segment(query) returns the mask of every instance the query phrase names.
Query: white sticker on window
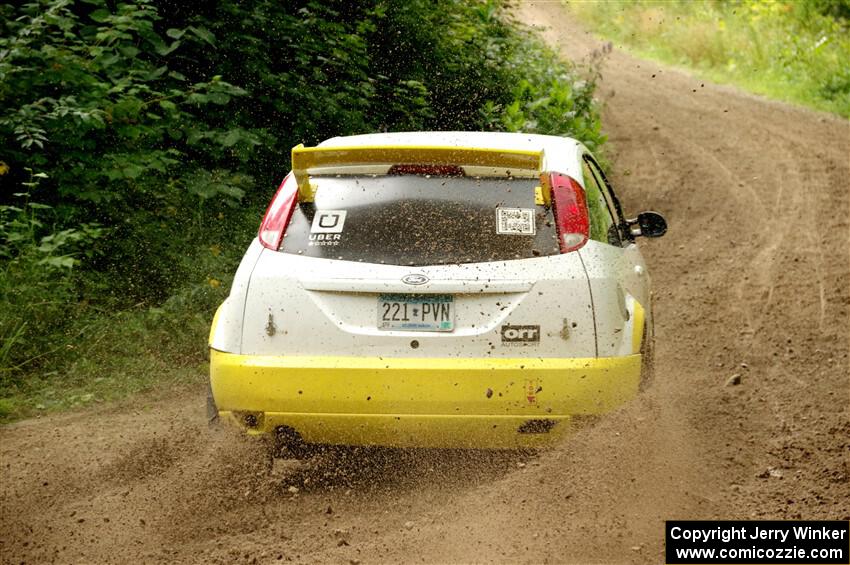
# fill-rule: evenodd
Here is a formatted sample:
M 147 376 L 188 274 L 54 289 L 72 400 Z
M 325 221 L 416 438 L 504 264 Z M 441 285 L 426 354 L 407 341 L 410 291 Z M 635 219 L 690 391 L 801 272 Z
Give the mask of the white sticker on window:
M 497 208 L 497 234 L 509 234 L 532 235 L 536 234 L 536 228 L 534 219 L 535 209 L 511 208 Z
M 347 211 L 343 210 L 320 210 L 315 212 L 311 228 L 311 233 L 342 233 Z

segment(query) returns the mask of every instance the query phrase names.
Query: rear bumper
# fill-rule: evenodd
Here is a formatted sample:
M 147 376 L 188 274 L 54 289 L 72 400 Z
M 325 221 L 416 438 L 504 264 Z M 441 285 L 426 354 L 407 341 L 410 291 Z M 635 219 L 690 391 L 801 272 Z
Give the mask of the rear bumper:
M 295 429 L 307 443 L 350 445 L 377 445 L 407 447 L 459 447 L 492 448 L 536 447 L 548 444 L 567 433 L 571 418 L 600 415 L 635 397 L 640 379 L 641 355 L 606 358 L 570 359 L 536 358 L 487 359 L 420 358 L 302 357 L 237 355 L 211 350 L 211 387 L 220 415 L 246 427 L 251 434 L 270 433 L 282 425 Z

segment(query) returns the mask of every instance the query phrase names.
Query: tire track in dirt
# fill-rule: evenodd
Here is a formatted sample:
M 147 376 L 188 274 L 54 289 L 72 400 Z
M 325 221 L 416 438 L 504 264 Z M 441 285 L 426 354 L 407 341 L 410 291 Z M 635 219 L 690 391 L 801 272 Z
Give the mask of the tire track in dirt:
M 176 563 L 490 561 L 515 562 L 659 562 L 662 554 L 663 520 L 674 518 L 850 518 L 850 415 L 850 221 L 850 129 L 844 120 L 747 95 L 614 50 L 605 63 L 600 91 L 616 185 L 627 210 L 658 209 L 666 214 L 672 228 L 663 240 L 642 243 L 652 273 L 656 297 L 657 373 L 653 386 L 633 402 L 545 454 L 364 451 L 325 456 L 306 466 L 279 464 L 269 473 L 257 442 L 226 431 L 212 433 L 204 427 L 204 392 L 148 395 L 120 405 L 19 423 L 0 429 L 0 562 L 163 562 Z M 549 43 L 574 59 L 601 45 L 571 23 L 559 2 L 521 3 L 517 17 L 539 27 Z M 723 386 L 734 372 L 742 375 L 741 386 Z

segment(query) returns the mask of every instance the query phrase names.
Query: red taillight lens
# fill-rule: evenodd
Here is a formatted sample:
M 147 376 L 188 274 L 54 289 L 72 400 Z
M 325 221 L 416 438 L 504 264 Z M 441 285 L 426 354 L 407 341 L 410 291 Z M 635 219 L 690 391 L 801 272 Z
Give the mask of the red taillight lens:
M 589 235 L 589 219 L 584 190 L 579 183 L 567 175 L 559 173 L 549 173 L 548 178 L 551 197 L 561 252 L 565 253 L 579 249 L 587 242 Z
M 261 223 L 258 236 L 261 243 L 264 247 L 275 251 L 279 249 L 284 234 L 297 201 L 297 184 L 294 176 L 291 172 L 282 182 L 270 204 Z

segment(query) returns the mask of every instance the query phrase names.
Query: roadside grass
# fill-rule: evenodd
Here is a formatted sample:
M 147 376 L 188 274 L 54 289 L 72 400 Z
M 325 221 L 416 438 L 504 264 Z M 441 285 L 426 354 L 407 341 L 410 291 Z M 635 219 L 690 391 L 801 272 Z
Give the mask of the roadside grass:
M 688 68 L 715 82 L 732 84 L 768 97 L 850 117 L 850 22 L 846 17 L 850 12 L 850 3 L 817 0 L 777 1 L 757 0 L 684 2 L 637 0 L 632 2 L 616 1 L 605 2 L 595 1 L 567 2 L 568 6 L 591 31 L 622 44 L 640 56 Z
M 112 313 L 78 310 L 73 320 L 56 340 L 59 351 L 50 351 L 49 362 L 29 368 L 27 379 L 2 378 L 0 384 L 0 423 L 122 399 L 137 393 L 157 389 L 182 388 L 203 383 L 208 377 L 208 356 L 206 340 L 215 306 L 226 297 L 229 282 L 208 278 L 174 295 L 156 307 L 144 306 Z
M 93 405 L 121 400 L 136 394 L 156 390 L 177 390 L 192 386 L 199 386 L 206 381 L 208 366 L 204 364 L 194 367 L 174 367 L 160 362 L 154 357 L 148 358 L 143 357 L 115 364 L 120 366 L 118 370 L 103 376 L 91 378 L 81 374 L 66 380 L 51 379 L 49 375 L 42 379 L 32 379 L 20 390 L 5 398 L 0 399 L 0 424 L 27 418 L 31 418 Z

